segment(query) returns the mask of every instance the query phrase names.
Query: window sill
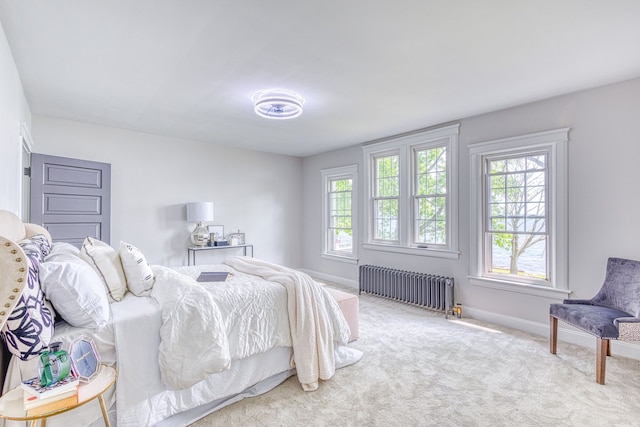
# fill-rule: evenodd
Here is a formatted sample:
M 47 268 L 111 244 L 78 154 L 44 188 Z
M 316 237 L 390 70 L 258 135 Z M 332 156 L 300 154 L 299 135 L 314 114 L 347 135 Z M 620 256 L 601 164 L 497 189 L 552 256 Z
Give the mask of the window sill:
M 358 263 L 358 259 L 357 258 L 341 255 L 327 253 L 323 253 L 322 255 L 321 253 L 321 258 L 329 260 L 335 261 L 352 264 L 356 264 Z
M 421 256 L 425 256 L 449 259 L 459 259 L 460 253 L 459 251 L 455 251 L 440 249 L 424 248 L 404 247 L 373 243 L 362 244 L 364 249 L 389 252 Z
M 535 285 L 520 283 L 475 276 L 469 276 L 471 285 L 476 286 L 500 290 L 519 293 L 560 300 L 563 299 L 568 298 L 572 291 L 567 289 L 561 289 Z

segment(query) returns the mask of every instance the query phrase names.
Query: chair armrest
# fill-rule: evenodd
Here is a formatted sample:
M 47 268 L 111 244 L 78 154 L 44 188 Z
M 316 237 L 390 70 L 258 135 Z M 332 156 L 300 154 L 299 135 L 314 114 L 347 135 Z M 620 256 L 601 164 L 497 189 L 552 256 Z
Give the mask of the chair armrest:
M 563 304 L 573 304 L 590 305 L 594 305 L 591 299 L 565 299 L 564 301 L 563 299 Z
M 617 339 L 627 341 L 640 341 L 640 318 L 634 317 L 625 317 L 623 318 L 619 318 L 614 320 L 614 324 L 618 327 L 619 335 Z

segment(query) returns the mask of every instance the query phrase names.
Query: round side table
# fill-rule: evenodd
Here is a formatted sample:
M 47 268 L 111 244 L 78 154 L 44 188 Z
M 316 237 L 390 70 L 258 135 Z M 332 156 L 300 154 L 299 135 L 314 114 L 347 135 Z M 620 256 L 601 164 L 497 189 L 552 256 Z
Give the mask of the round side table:
M 46 427 L 46 422 L 47 418 L 72 410 L 89 402 L 97 398 L 100 404 L 104 422 L 107 427 L 110 427 L 110 424 L 103 395 L 115 382 L 117 377 L 117 369 L 102 364 L 98 375 L 87 383 L 81 383 L 78 387 L 78 402 L 72 405 L 34 416 L 28 416 L 27 412 L 24 408 L 24 390 L 19 386 L 8 392 L 0 398 L 0 418 L 19 421 L 29 421 L 29 427 L 35 427 L 40 419 L 40 427 Z

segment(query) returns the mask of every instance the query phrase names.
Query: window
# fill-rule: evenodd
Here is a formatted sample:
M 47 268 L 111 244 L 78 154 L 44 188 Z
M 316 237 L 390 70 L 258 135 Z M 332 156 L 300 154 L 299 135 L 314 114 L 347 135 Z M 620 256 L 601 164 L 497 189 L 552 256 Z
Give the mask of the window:
M 374 188 L 374 240 L 397 242 L 399 238 L 398 222 L 399 188 L 399 156 L 396 154 L 374 158 L 375 187 Z
M 367 234 L 365 248 L 369 249 L 458 259 L 457 240 L 457 201 L 454 192 L 457 187 L 457 141 L 459 129 L 458 124 L 363 146 L 367 179 Z
M 494 158 L 486 157 L 484 168 L 485 188 L 487 189 L 484 240 L 487 264 L 485 268 L 487 273 L 517 277 L 530 277 L 549 281 L 548 254 L 547 243 L 549 242 L 547 204 L 546 198 L 548 169 L 547 152 L 520 154 L 516 156 Z
M 472 278 L 504 284 L 528 285 L 566 290 L 566 221 L 566 143 L 568 139 L 568 128 L 501 140 L 470 145 L 471 165 L 472 228 Z
M 354 218 L 356 218 L 356 207 L 357 171 L 356 165 L 329 169 L 321 171 L 323 186 L 323 257 L 351 262 L 357 262 L 356 255 L 356 236 L 354 224 Z
M 414 244 L 430 244 L 442 246 L 447 245 L 447 167 L 446 146 L 438 146 L 438 147 L 418 149 L 414 150 L 415 171 L 414 178 L 414 216 L 415 220 L 414 233 Z

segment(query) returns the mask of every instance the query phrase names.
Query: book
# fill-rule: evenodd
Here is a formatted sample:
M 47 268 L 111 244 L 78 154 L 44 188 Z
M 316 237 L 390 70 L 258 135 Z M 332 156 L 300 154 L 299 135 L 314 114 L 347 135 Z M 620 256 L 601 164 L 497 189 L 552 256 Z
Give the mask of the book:
M 40 377 L 36 377 L 26 380 L 21 383 L 21 386 L 25 392 L 40 399 L 44 399 L 53 396 L 67 392 L 67 391 L 76 389 L 79 384 L 79 379 L 73 375 L 69 375 L 63 379 L 49 386 L 42 386 L 40 382 Z
M 198 278 L 197 279 L 198 282 L 214 282 L 225 281 L 228 277 L 230 273 L 228 272 L 202 272 Z
M 51 412 L 57 410 L 64 409 L 78 404 L 78 396 L 77 391 L 74 395 L 61 399 L 56 400 L 43 405 L 38 406 L 27 410 L 27 416 L 35 416 L 40 415 Z
M 77 388 L 75 388 L 66 392 L 42 399 L 38 399 L 37 397 L 30 394 L 24 391 L 24 406 L 25 410 L 27 410 L 63 399 L 67 398 L 71 396 L 77 395 L 78 391 Z

